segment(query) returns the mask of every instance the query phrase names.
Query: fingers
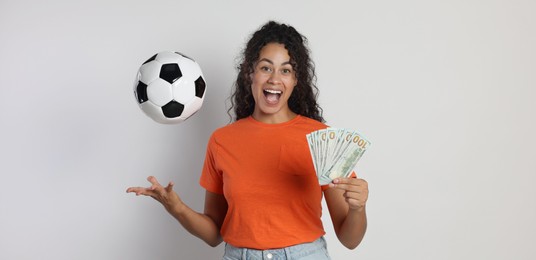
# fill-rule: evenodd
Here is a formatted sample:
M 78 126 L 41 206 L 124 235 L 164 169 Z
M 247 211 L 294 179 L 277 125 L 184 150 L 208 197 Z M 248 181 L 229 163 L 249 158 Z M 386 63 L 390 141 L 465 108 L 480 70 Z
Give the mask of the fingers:
M 172 192 L 174 184 L 174 183 L 170 181 L 168 184 L 169 185 L 165 188 L 166 192 Z
M 137 196 L 142 195 L 150 196 L 156 198 L 156 196 L 161 196 L 165 193 L 169 193 L 173 191 L 174 184 L 173 182 L 169 182 L 169 184 L 164 188 L 158 181 L 154 176 L 150 176 L 146 179 L 152 184 L 151 186 L 146 188 L 144 187 L 130 187 L 125 191 L 128 193 L 135 193 Z
M 343 196 L 346 202 L 350 208 L 355 209 L 360 209 L 365 205 L 368 198 L 368 184 L 365 180 L 361 179 L 351 178 L 337 178 L 332 181 L 329 185 L 330 187 L 342 190 L 344 191 Z
M 140 187 L 130 187 L 125 191 L 128 193 L 134 193 L 138 194 L 138 192 L 142 191 L 140 190 L 144 188 Z
M 126 192 L 129 193 L 135 193 L 137 196 L 142 195 L 152 196 L 153 194 L 154 193 L 150 191 L 153 191 L 160 185 L 154 176 L 150 176 L 146 179 L 152 184 L 151 186 L 147 188 L 143 187 L 131 187 L 127 188 Z
M 344 192 L 343 196 L 347 202 L 354 201 L 358 201 L 362 199 L 363 197 L 362 195 L 356 192 L 351 192 L 347 191 L 345 192 Z
M 344 190 L 354 190 L 356 191 L 364 189 L 368 189 L 368 184 L 364 179 L 350 178 L 335 178 L 329 185 L 329 187 L 336 188 Z
M 150 176 L 146 179 L 153 185 L 149 188 L 153 190 L 154 190 L 158 188 L 158 187 L 162 187 L 162 185 L 157 181 L 156 177 L 152 176 Z
M 141 195 L 152 196 L 152 191 L 146 188 L 142 187 L 129 187 L 126 192 L 129 193 L 135 193 L 137 196 Z
M 345 200 L 346 202 L 349 206 L 349 208 L 354 209 L 359 209 L 365 206 L 366 204 L 366 197 L 365 199 L 361 198 L 355 198 L 345 197 Z

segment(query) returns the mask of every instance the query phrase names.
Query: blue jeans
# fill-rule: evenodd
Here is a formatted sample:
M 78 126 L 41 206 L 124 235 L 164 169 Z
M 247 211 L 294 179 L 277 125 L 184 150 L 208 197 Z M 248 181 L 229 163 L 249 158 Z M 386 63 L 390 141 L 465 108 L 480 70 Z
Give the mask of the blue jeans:
M 263 250 L 259 250 L 246 248 L 238 248 L 228 244 L 225 245 L 225 252 L 222 260 L 296 260 L 330 260 L 327 250 L 325 238 L 321 237 L 313 242 L 300 244 L 283 248 Z

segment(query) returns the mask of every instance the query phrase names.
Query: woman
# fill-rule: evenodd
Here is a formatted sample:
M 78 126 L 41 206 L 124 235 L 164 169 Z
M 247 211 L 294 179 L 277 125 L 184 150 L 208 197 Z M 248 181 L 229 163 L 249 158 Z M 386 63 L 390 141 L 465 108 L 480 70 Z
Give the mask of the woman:
M 310 59 L 305 37 L 296 31 L 293 27 L 270 21 L 253 34 L 246 46 L 232 97 L 232 109 L 235 114 L 235 122 L 216 130 L 210 138 L 200 183 L 206 190 L 204 213 L 197 213 L 185 205 L 173 190 L 173 182 L 164 187 L 153 177 L 147 178 L 152 184 L 150 188 L 132 187 L 126 191 L 153 197 L 191 233 L 214 247 L 225 241 L 226 245 L 224 259 L 254 259 L 258 258 L 279 259 L 329 259 L 323 235 L 325 234 L 321 220 L 321 200 L 324 195 L 338 239 L 346 247 L 352 249 L 358 246 L 365 234 L 367 222 L 365 208 L 368 195 L 368 185 L 365 180 L 354 178 L 338 178 L 328 185 L 320 186 L 314 170 L 305 135 L 316 130 L 326 128 L 316 98 L 314 66 Z

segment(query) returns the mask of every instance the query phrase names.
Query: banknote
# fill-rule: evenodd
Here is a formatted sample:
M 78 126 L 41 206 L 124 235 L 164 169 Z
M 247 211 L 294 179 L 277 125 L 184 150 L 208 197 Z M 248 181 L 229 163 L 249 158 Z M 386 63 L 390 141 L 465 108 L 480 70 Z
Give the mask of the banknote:
M 329 184 L 334 179 L 340 177 L 349 177 L 359 160 L 371 144 L 365 137 L 356 131 L 338 128 L 327 128 L 311 132 L 306 135 L 311 156 L 316 173 L 320 184 L 323 185 Z

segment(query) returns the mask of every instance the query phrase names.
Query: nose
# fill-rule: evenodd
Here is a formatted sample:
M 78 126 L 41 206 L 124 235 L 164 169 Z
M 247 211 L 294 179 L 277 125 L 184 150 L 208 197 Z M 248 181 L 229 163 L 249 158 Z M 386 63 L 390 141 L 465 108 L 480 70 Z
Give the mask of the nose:
M 276 72 L 272 72 L 274 73 L 271 73 L 269 78 L 268 79 L 268 83 L 271 84 L 279 84 L 281 82 L 280 77 L 280 75 Z

